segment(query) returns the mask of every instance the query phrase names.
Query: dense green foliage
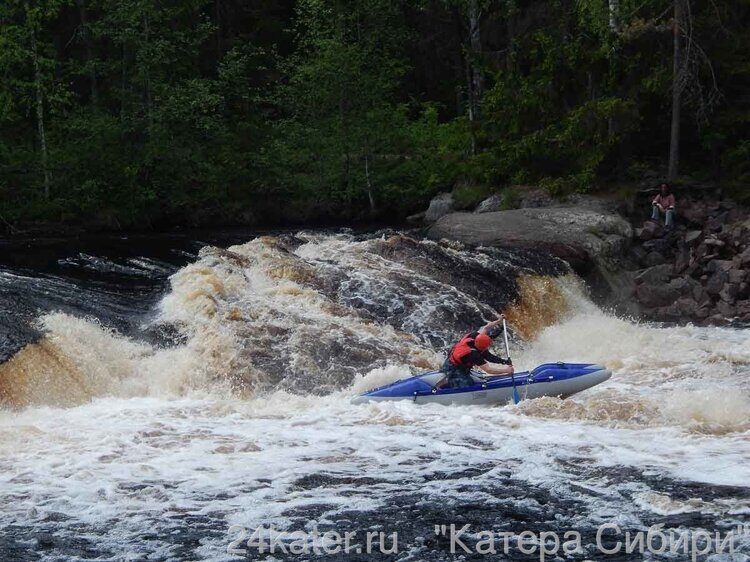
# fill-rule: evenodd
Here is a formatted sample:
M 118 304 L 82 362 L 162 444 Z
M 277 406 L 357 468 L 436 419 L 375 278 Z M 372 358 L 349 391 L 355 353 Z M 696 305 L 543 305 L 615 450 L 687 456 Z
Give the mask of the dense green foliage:
M 673 80 L 672 0 L 322 0 L 5 0 L 0 8 L 0 219 L 7 223 L 43 220 L 77 222 L 112 228 L 170 223 L 257 222 L 402 216 L 421 207 L 434 192 L 455 188 L 465 204 L 507 185 L 537 183 L 556 193 L 640 178 L 645 169 L 664 173 L 668 152 Z M 731 0 L 685 1 L 689 11 L 683 37 L 686 48 L 681 144 L 683 173 L 734 183 L 750 182 L 750 31 L 750 3 Z

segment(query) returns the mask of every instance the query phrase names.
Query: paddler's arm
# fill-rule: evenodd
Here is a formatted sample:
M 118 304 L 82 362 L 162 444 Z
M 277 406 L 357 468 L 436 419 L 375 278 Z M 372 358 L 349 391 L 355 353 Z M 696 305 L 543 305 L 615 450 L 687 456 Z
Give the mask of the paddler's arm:
M 497 365 L 493 365 L 489 363 L 485 363 L 481 365 L 476 366 L 481 370 L 489 375 L 508 375 L 514 373 L 514 367 L 511 365 L 505 365 L 501 366 Z
M 479 333 L 486 333 L 491 335 L 492 329 L 502 324 L 502 323 L 505 318 L 504 314 L 500 314 L 496 321 L 489 322 L 478 330 Z
M 512 365 L 512 361 L 509 359 L 504 359 L 500 357 L 495 355 L 488 351 L 484 352 L 484 357 L 488 362 L 492 363 L 508 365 Z

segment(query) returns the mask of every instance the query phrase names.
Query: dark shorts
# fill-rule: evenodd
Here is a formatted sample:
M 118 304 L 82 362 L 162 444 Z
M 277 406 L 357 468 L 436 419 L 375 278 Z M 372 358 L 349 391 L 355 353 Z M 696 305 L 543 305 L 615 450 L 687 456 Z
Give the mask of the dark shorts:
M 462 388 L 475 385 L 476 383 L 469 373 L 468 369 L 453 366 L 447 359 L 443 366 L 442 370 L 447 376 L 447 382 L 444 388 Z

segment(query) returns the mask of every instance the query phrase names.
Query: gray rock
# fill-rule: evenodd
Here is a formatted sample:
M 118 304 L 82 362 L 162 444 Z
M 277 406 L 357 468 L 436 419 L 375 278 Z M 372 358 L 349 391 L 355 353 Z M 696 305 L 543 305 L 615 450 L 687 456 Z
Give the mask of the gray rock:
M 683 206 L 679 209 L 680 217 L 691 223 L 698 225 L 704 225 L 705 221 L 707 220 L 708 214 L 705 204 L 701 203 L 694 203 L 690 205 Z
M 728 272 L 721 270 L 715 272 L 708 280 L 706 284 L 706 291 L 710 294 L 715 295 L 719 295 L 725 284 L 728 280 Z
M 482 213 L 493 212 L 502 210 L 502 197 L 498 194 L 494 194 L 481 202 L 474 211 L 476 213 Z
M 683 245 L 678 251 L 675 256 L 674 271 L 676 273 L 681 273 L 685 271 L 689 266 L 690 262 L 690 252 L 687 246 Z
M 633 245 L 630 249 L 630 257 L 635 263 L 639 265 L 643 264 L 648 253 L 647 251 L 643 249 L 640 245 Z
M 700 261 L 705 264 L 706 264 L 714 260 L 719 257 L 719 253 L 712 253 L 714 254 L 709 254 L 702 257 Z
M 670 255 L 672 248 L 669 240 L 665 238 L 658 238 L 642 243 L 645 250 L 652 251 L 656 251 L 666 256 Z
M 733 318 L 736 314 L 736 310 L 733 305 L 722 300 L 719 300 L 716 306 L 716 309 L 723 317 L 728 318 Z
M 720 292 L 719 297 L 720 295 L 721 300 L 730 304 L 734 304 L 739 293 L 739 285 L 732 283 L 726 283 Z
M 673 305 L 681 317 L 689 317 L 694 316 L 697 311 L 699 307 L 698 303 L 690 298 L 681 298 L 676 301 L 677 302 Z
M 703 287 L 699 283 L 693 287 L 692 294 L 693 299 L 701 306 L 706 305 L 712 301 L 710 297 Z
M 672 266 L 668 264 L 663 264 L 650 267 L 639 272 L 636 276 L 634 280 L 636 284 L 640 284 L 644 283 L 649 284 L 655 284 L 666 283 L 670 278 L 672 271 Z
M 675 321 L 679 320 L 680 316 L 680 312 L 677 307 L 675 303 L 668 306 L 666 306 L 653 309 L 647 312 L 647 317 L 648 316 L 655 320 L 660 321 Z
M 729 323 L 727 320 L 725 315 L 719 314 L 715 314 L 709 317 L 703 322 L 708 325 L 721 326 L 727 325 Z
M 669 282 L 669 286 L 677 290 L 682 294 L 692 294 L 692 288 L 687 278 L 683 277 L 679 277 L 674 279 Z
M 733 269 L 728 272 L 729 276 L 729 282 L 732 283 L 738 284 L 742 283 L 746 280 L 747 276 L 747 271 L 738 269 Z
M 728 212 L 724 212 L 716 215 L 708 219 L 706 226 L 709 231 L 713 232 L 717 232 L 721 230 L 723 225 L 727 222 L 729 216 Z
M 594 260 L 604 261 L 610 258 L 619 258 L 623 247 L 619 240 L 632 238 L 632 229 L 628 222 L 617 214 L 591 208 L 563 207 L 530 208 L 491 212 L 479 214 L 469 213 L 451 213 L 439 219 L 428 231 L 428 236 L 433 239 L 450 239 L 473 245 L 517 247 L 544 249 L 554 255 L 567 260 L 575 268 L 587 269 Z
M 637 235 L 639 239 L 643 241 L 647 241 L 660 236 L 662 232 L 662 228 L 659 224 L 654 221 L 649 220 L 645 222 L 642 228 L 638 230 Z
M 710 308 L 706 306 L 700 306 L 696 311 L 694 314 L 695 317 L 699 319 L 703 319 L 707 318 L 710 314 Z
M 644 261 L 645 265 L 650 267 L 655 266 L 666 263 L 666 258 L 662 254 L 657 251 L 651 251 L 646 257 Z
M 454 210 L 454 201 L 452 193 L 440 193 L 432 199 L 426 212 L 424 220 L 429 223 L 433 223 L 442 217 L 450 213 Z
M 636 287 L 636 297 L 643 305 L 649 308 L 655 308 L 667 306 L 675 301 L 680 295 L 679 291 L 668 285 L 642 284 Z
M 406 221 L 411 224 L 420 224 L 425 220 L 426 212 L 427 211 L 423 211 L 418 213 L 411 215 L 406 218 Z
M 517 190 L 520 194 L 520 206 L 523 208 L 534 208 L 555 206 L 555 202 L 546 190 L 538 187 L 516 186 L 511 186 L 511 189 Z
M 698 230 L 693 230 L 686 233 L 685 237 L 685 241 L 687 245 L 692 245 L 698 241 L 702 235 L 702 231 Z
M 713 259 L 706 265 L 705 270 L 708 272 L 713 273 L 719 271 L 728 271 L 732 269 L 734 265 L 732 260 L 725 260 Z
M 742 300 L 736 302 L 735 307 L 736 312 L 738 316 L 745 318 L 750 317 L 750 300 Z

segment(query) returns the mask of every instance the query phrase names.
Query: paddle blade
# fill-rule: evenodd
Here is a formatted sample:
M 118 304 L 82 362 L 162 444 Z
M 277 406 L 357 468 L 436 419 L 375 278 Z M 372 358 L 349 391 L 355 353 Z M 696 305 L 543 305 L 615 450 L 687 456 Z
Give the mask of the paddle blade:
M 521 400 L 520 396 L 516 388 L 514 386 L 513 393 L 513 399 L 515 404 L 518 404 Z

